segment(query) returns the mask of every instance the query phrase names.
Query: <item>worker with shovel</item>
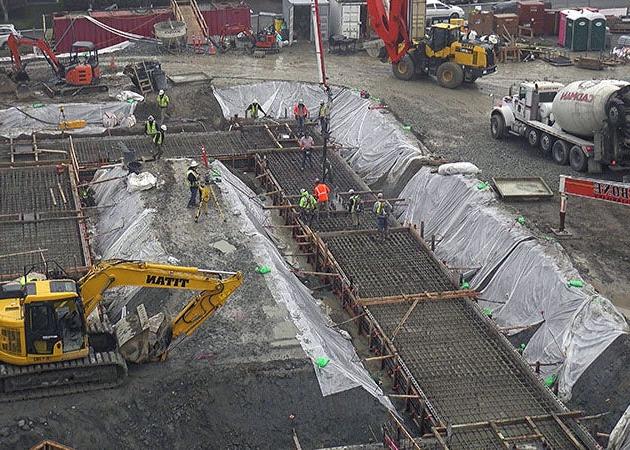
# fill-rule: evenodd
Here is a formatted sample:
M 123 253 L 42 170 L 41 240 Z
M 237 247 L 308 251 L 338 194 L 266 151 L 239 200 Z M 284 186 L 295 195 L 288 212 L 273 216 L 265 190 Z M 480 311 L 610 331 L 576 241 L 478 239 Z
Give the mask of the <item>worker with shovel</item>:
M 358 215 L 362 208 L 362 200 L 360 195 L 355 193 L 355 192 L 352 188 L 347 192 L 351 195 L 348 200 L 348 209 L 351 214 L 352 223 L 355 228 L 359 228 L 359 215 Z

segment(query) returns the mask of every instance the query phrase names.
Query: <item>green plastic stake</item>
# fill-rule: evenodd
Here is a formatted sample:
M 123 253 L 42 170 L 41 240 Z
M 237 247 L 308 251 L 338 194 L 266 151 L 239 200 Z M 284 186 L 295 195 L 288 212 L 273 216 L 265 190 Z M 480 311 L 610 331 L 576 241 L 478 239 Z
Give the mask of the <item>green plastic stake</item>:
M 483 307 L 482 313 L 487 316 L 491 316 L 493 312 L 492 308 L 486 307 L 484 309 Z
M 479 190 L 483 190 L 488 188 L 488 183 L 486 182 L 480 181 L 476 186 L 477 189 Z
M 258 273 L 263 275 L 268 273 L 271 272 L 271 268 L 270 267 L 266 265 L 261 265 L 263 266 L 259 266 L 254 270 Z
M 517 220 L 517 221 L 520 225 L 524 225 L 525 223 L 525 217 L 521 215 L 522 216 L 518 216 L 516 220 Z
M 558 375 L 552 374 L 544 378 L 543 384 L 548 388 L 552 388 L 556 382 L 557 376 Z
M 44 106 L 44 104 L 42 103 L 35 103 L 31 105 L 34 108 L 40 108 Z
M 467 281 L 463 281 L 460 288 L 463 289 L 469 289 L 470 287 L 469 283 Z
M 316 365 L 320 368 L 323 368 L 327 366 L 330 361 L 330 359 L 325 357 L 318 357 L 315 361 Z
M 573 287 L 580 288 L 584 286 L 584 282 L 582 280 L 576 279 L 571 279 L 567 283 L 569 287 Z
M 410 131 L 411 130 L 411 126 L 409 125 L 403 125 L 402 128 L 407 131 Z

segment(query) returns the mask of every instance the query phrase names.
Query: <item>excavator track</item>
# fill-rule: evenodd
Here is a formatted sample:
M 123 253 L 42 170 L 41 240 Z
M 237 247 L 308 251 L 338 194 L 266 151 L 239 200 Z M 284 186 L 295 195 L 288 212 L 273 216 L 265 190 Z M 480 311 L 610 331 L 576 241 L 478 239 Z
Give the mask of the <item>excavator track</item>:
M 23 400 L 33 399 L 113 388 L 121 384 L 127 376 L 127 366 L 125 361 L 117 351 L 97 352 L 91 349 L 90 354 L 81 359 L 45 364 L 37 364 L 30 366 L 19 366 L 4 364 L 0 364 L 0 403 Z

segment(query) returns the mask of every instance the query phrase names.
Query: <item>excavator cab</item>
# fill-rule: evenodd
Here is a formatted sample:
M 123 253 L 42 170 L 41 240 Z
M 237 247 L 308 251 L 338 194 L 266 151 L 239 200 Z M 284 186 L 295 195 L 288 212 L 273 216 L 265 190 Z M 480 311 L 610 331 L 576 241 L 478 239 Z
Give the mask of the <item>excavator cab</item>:
M 90 85 L 100 78 L 100 73 L 98 53 L 93 43 L 89 41 L 77 41 L 72 45 L 70 55 L 70 64 L 66 67 L 65 74 L 65 79 L 68 84 L 74 86 L 85 86 Z

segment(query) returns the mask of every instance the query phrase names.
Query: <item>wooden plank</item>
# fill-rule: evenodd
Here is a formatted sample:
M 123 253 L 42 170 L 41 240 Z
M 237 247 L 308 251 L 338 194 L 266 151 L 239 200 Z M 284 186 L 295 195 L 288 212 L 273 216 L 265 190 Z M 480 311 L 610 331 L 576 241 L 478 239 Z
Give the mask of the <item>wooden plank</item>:
M 558 416 L 557 414 L 551 414 L 554 420 L 560 427 L 567 437 L 578 450 L 586 450 L 584 446 L 579 442 L 575 436 L 562 420 Z
M 397 335 L 402 328 L 404 324 L 407 320 L 417 305 L 419 303 L 420 299 L 416 299 L 414 302 L 408 309 L 395 329 L 392 334 L 391 341 L 393 342 L 395 339 Z
M 359 299 L 358 303 L 363 306 L 371 306 L 378 305 L 395 304 L 418 300 L 444 300 L 462 298 L 466 297 L 475 298 L 480 294 L 476 291 L 472 290 L 459 290 L 455 291 L 431 292 L 396 296 L 380 297 L 375 297 L 363 299 Z

